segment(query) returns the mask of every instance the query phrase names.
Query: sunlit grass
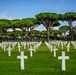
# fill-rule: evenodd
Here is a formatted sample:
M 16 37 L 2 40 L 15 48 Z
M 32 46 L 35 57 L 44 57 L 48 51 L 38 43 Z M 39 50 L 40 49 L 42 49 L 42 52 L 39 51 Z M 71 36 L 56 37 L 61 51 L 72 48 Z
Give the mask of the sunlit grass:
M 14 50 L 10 51 L 12 52 L 10 58 L 8 55 L 8 51 L 4 52 L 0 47 L 0 75 L 76 75 L 76 51 L 73 47 L 73 45 L 70 49 L 70 53 L 69 51 L 68 53 L 65 46 L 63 50 L 62 51 L 61 47 L 58 48 L 57 55 L 56 57 L 53 57 L 53 52 L 50 52 L 50 51 L 47 46 L 46 46 L 43 42 L 39 48 L 38 48 L 36 52 L 33 52 L 33 57 L 30 57 L 30 54 L 27 48 L 26 49 L 25 51 L 22 46 L 21 50 L 24 51 L 26 56 L 28 56 L 28 59 L 25 59 L 25 69 L 22 71 L 21 72 L 20 65 L 20 59 L 17 59 L 17 56 L 21 54 L 18 52 L 17 45 Z M 58 61 L 58 56 L 61 56 L 62 53 L 60 52 L 64 51 L 66 52 L 66 56 L 68 56 L 71 58 L 68 60 L 66 60 L 66 71 L 62 71 L 61 68 L 61 62 L 63 61 L 59 60 Z

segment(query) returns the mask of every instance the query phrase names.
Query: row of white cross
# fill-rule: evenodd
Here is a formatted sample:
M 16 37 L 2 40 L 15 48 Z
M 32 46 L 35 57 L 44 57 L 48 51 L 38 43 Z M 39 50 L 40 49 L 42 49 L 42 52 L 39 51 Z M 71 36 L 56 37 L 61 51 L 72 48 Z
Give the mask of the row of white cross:
M 4 42 L 1 44 L 0 45 L 4 50 L 5 52 L 6 50 L 6 45 L 8 45 L 8 49 L 7 47 L 8 52 L 8 56 L 11 56 L 11 50 L 15 48 L 14 47 L 17 43 L 18 45 L 17 48 L 18 46 L 18 51 L 19 51 L 21 55 L 16 57 L 19 59 L 21 59 L 21 70 L 24 70 L 24 59 L 27 59 L 29 57 L 25 56 L 24 55 L 24 51 L 21 51 L 20 48 L 21 46 L 19 42 L 18 43 L 16 41 L 14 44 L 5 42 Z M 27 42 L 28 47 L 31 47 L 28 49 L 30 52 L 30 57 L 34 56 L 33 55 L 33 52 L 32 51 L 34 50 L 35 53 L 36 51 L 41 44 L 42 42 L 37 43 L 39 42 L 35 43 L 37 42 L 31 43 L 30 41 L 29 45 Z M 27 43 L 22 43 L 22 45 L 27 46 L 25 44 Z M 13 45 L 13 48 L 11 48 L 11 44 Z M 32 46 L 32 44 L 34 44 L 34 49 Z M 24 48 L 25 50 L 25 47 Z
M 24 70 L 24 59 L 27 59 L 29 57 L 25 56 L 24 57 L 24 53 L 25 52 L 21 51 L 21 55 L 16 57 L 19 59 L 21 59 L 21 70 Z M 30 57 L 32 57 L 32 51 L 34 50 L 36 53 L 36 49 L 33 49 L 31 45 L 31 48 L 29 49 L 30 51 Z M 39 42 L 36 46 L 37 49 L 41 44 L 43 42 Z
M 45 42 L 45 43 L 50 50 L 50 52 L 54 51 L 54 57 L 56 57 L 56 51 L 59 50 L 55 47 L 57 46 L 53 46 L 51 45 L 47 42 Z
M 7 44 L 8 46 L 8 48 L 7 48 L 8 52 L 8 56 L 11 56 L 11 50 L 15 48 L 13 47 L 17 44 L 18 44 L 17 48 L 18 46 L 18 51 L 21 52 L 21 56 L 17 56 L 18 59 L 21 59 L 21 70 L 25 69 L 24 68 L 24 59 L 27 59 L 29 57 L 25 56 L 24 57 L 24 52 L 20 50 L 22 44 L 22 47 L 23 45 L 25 50 L 26 48 L 26 42 L 21 42 L 21 46 L 19 42 L 13 42 L 15 43 L 7 42 L 9 43 L 5 42 L 1 42 L 3 43 L 0 43 L 0 45 L 2 48 L 2 50 L 3 48 L 5 52 L 6 50 L 7 45 L 6 47 Z M 68 42 L 58 42 L 60 41 L 56 42 L 57 41 L 53 42 L 48 42 L 50 43 L 46 42 L 45 43 L 48 47 L 50 50 L 50 52 L 54 51 L 54 57 L 56 57 L 56 51 L 58 50 L 55 45 L 58 45 L 56 46 L 60 47 L 60 44 L 62 49 L 64 48 L 64 44 L 67 48 L 67 52 L 69 52 L 70 44 L 70 42 L 66 43 Z M 33 51 L 36 52 L 36 49 L 40 46 L 41 42 L 37 43 L 34 43 L 34 44 L 33 48 L 32 45 L 33 43 L 29 43 L 31 42 L 27 43 L 28 47 L 28 49 L 30 52 L 30 57 L 34 56 L 33 55 Z M 65 64 L 65 60 L 70 58 L 68 57 L 70 56 L 65 56 L 65 52 L 62 52 L 62 56 L 58 56 L 58 59 L 62 59 L 62 70 L 66 70 Z M 75 49 L 76 49 L 76 42 L 72 42 L 74 41 L 71 42 Z M 53 47 L 52 44 L 55 44 Z M 12 47 L 11 49 L 11 45 L 12 43 Z M 67 47 L 66 45 L 67 43 Z
M 58 59 L 62 59 L 62 70 L 65 71 L 66 69 L 65 64 L 65 60 L 70 58 L 68 57 L 70 56 L 65 56 L 65 52 L 62 52 L 62 56 L 58 56 Z M 53 52 L 54 50 L 54 57 L 56 57 L 56 50 L 59 50 L 55 48 L 57 47 L 55 45 L 54 48 L 53 48 L 54 47 L 47 42 L 45 42 L 45 43 L 49 49 L 51 49 L 51 53 L 53 49 Z M 68 43 L 67 47 L 68 47 L 70 47 Z M 68 48 L 68 52 L 69 52 L 69 48 Z M 51 48 L 49 47 L 53 47 Z
M 22 43 L 18 42 L 2 42 L 1 44 L 0 42 L 0 47 L 1 45 L 2 49 L 4 49 L 4 53 L 7 49 L 8 51 L 8 56 L 11 56 L 11 49 L 12 51 L 17 44 L 18 52 L 22 51 L 21 50 L 21 48 L 23 45 L 25 50 L 26 48 L 26 42 L 20 42 Z M 36 44 L 39 42 L 32 42 L 34 43 L 30 42 L 27 42 L 28 48 L 28 49 L 32 47 L 31 46 L 33 43 L 35 48 L 36 47 L 37 48 Z M 28 45 L 28 43 L 29 43 L 29 44 Z
M 36 46 L 35 44 L 33 49 L 31 45 L 29 51 L 30 49 L 30 57 L 32 57 L 33 53 L 32 55 L 32 51 L 36 52 L 36 48 L 37 50 L 38 48 L 41 44 L 43 42 L 39 42 Z

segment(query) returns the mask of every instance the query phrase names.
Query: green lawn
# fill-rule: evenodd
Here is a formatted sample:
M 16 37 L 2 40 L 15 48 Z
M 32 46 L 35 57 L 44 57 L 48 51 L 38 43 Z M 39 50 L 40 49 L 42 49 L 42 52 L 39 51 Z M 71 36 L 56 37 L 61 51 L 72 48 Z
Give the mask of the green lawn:
M 47 46 L 43 43 L 42 43 L 39 48 L 38 48 L 36 52 L 33 52 L 33 57 L 30 57 L 29 52 L 26 48 L 26 50 L 24 50 L 22 46 L 21 50 L 26 52 L 25 53 L 25 55 L 29 56 L 27 57 L 29 58 L 25 60 L 25 68 L 22 72 L 22 70 L 20 70 L 20 59 L 17 59 L 17 56 L 21 54 L 17 51 L 17 47 L 16 46 L 14 50 L 12 50 L 12 56 L 8 57 L 8 52 L 6 51 L 5 53 L 1 48 L 0 46 L 0 75 L 76 75 L 76 51 L 73 47 L 73 45 L 70 49 L 70 52 L 68 52 L 66 51 L 66 47 L 64 47 L 63 51 L 60 46 L 60 49 L 59 47 L 57 53 L 57 57 L 53 57 L 53 52 L 50 52 L 50 51 Z M 58 61 L 58 56 L 60 56 L 63 54 L 60 52 L 64 51 L 66 52 L 66 56 L 68 56 L 71 58 L 68 60 L 66 60 L 66 71 L 62 71 L 61 68 L 61 62 L 63 61 L 59 60 Z

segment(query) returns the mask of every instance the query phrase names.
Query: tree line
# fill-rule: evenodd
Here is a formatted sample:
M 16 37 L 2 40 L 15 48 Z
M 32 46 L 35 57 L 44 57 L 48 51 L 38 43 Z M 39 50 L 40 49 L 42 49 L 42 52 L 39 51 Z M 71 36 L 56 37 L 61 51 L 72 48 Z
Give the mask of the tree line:
M 64 37 L 67 30 L 69 30 L 69 34 L 72 41 L 74 40 L 74 32 L 76 31 L 76 27 L 73 27 L 72 23 L 75 21 L 76 21 L 76 12 L 67 12 L 64 14 L 60 14 L 48 12 L 44 12 L 42 13 L 37 14 L 36 13 L 35 18 L 30 18 L 16 19 L 12 20 L 4 19 L 0 19 L 0 33 L 2 33 L 3 32 L 6 40 L 6 38 L 7 30 L 11 28 L 13 30 L 14 40 L 16 40 L 16 28 L 18 28 L 22 30 L 24 35 L 26 38 L 27 40 L 28 36 L 28 31 L 30 30 L 29 34 L 30 38 L 34 38 L 33 37 L 32 31 L 35 30 L 33 29 L 42 24 L 43 24 L 43 25 L 46 29 L 47 35 L 46 33 L 47 41 L 51 40 L 50 39 L 51 30 L 53 33 L 52 28 L 54 27 L 62 25 L 58 22 L 61 21 L 63 22 L 66 21 L 68 22 L 68 27 L 66 26 L 65 25 L 60 28 L 59 27 L 60 32 L 64 32 Z M 66 40 L 66 37 L 65 38 Z

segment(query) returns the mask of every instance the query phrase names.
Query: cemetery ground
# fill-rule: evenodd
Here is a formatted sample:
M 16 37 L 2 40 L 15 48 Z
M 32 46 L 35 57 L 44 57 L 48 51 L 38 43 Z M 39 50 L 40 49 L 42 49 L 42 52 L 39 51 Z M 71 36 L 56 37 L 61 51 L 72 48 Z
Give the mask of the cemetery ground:
M 64 49 L 61 49 L 61 47 L 59 47 L 56 53 L 56 57 L 54 57 L 54 55 L 53 50 L 51 53 L 50 51 L 48 47 L 47 47 L 45 43 L 42 43 L 39 47 L 35 53 L 33 50 L 33 57 L 30 57 L 30 52 L 27 48 L 27 46 L 25 50 L 22 46 L 21 49 L 21 51 L 24 51 L 24 55 L 29 57 L 28 58 L 28 59 L 23 60 L 25 61 L 24 63 L 25 69 L 23 70 L 20 69 L 20 59 L 16 59 L 18 58 L 16 57 L 20 55 L 20 52 L 18 52 L 18 49 L 16 45 L 15 47 L 11 52 L 11 56 L 8 56 L 8 51 L 5 51 L 5 53 L 1 47 L 0 48 L 0 75 L 76 75 L 76 49 L 73 49 L 75 48 L 71 45 L 69 53 L 68 51 L 67 53 L 67 49 L 64 45 Z M 61 70 L 62 60 L 60 60 L 59 61 L 58 56 L 61 56 L 62 55 L 62 51 L 65 51 L 65 55 L 70 57 L 69 58 L 69 59 L 65 61 L 66 63 L 66 71 L 63 71 Z

